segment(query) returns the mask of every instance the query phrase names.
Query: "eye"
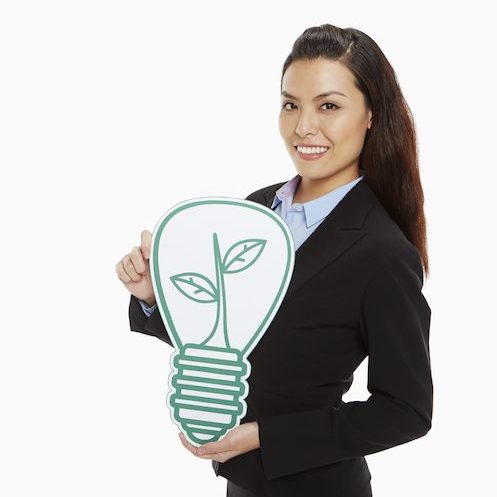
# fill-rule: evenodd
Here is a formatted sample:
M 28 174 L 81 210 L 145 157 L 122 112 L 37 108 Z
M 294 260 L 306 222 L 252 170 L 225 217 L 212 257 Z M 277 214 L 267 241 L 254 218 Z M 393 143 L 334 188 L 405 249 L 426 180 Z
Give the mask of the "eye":
M 335 108 L 328 108 L 324 110 L 335 110 L 340 108 L 335 104 L 330 102 L 327 102 L 321 105 L 322 108 L 325 105 L 332 106 Z M 296 105 L 291 102 L 286 102 L 282 104 L 282 109 L 289 111 L 293 109 L 291 108 L 289 109 L 285 107 L 288 105 L 292 105 L 294 106 Z
M 289 105 L 295 105 L 291 102 L 286 102 L 282 105 L 282 109 L 287 110 L 292 110 L 290 109 L 286 109 L 286 106 Z
M 340 108 L 336 105 L 330 102 L 326 102 L 328 103 L 324 103 L 321 107 L 324 105 L 327 105 L 334 106 L 336 110 L 337 109 Z M 334 110 L 329 108 L 327 109 L 325 110 Z

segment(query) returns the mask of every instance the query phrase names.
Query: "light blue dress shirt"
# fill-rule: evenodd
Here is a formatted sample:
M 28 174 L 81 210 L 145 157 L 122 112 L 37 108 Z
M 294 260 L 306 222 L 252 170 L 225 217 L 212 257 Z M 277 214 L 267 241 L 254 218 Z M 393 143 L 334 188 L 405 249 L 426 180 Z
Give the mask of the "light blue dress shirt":
M 298 174 L 279 188 L 276 192 L 271 207 L 286 223 L 291 230 L 296 251 L 302 244 L 344 197 L 363 177 L 364 171 L 360 169 L 361 175 L 357 178 L 348 183 L 337 188 L 320 197 L 301 204 L 297 203 L 293 204 L 293 197 L 300 180 L 300 176 Z M 149 317 L 158 305 L 149 306 L 141 300 L 139 301 L 145 314 Z

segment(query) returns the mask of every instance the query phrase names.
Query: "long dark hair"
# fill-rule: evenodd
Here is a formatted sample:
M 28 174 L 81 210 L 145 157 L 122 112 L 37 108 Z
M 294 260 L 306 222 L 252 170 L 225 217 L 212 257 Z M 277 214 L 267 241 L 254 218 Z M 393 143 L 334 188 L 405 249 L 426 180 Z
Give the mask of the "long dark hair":
M 425 273 L 429 274 L 426 233 L 426 222 L 424 212 L 424 196 L 419 174 L 417 145 L 414 121 L 410 110 L 403 96 L 394 70 L 375 41 L 363 32 L 353 28 L 340 28 L 330 24 L 321 24 L 320 26 L 307 28 L 295 41 L 290 54 L 284 62 L 280 86 L 281 90 L 284 74 L 291 63 L 297 60 L 305 59 L 309 60 L 322 57 L 343 63 L 354 74 L 356 87 L 362 92 L 372 112 L 372 126 L 366 133 L 364 144 L 360 157 L 359 167 L 364 170 L 364 176 L 386 210 L 412 244 L 418 249 Z

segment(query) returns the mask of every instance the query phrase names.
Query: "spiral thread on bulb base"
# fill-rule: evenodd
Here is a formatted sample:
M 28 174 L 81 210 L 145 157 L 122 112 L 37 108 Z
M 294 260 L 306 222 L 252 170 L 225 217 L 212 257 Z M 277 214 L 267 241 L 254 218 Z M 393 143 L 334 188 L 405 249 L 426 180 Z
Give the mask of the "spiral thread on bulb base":
M 236 425 L 238 419 L 245 410 L 246 404 L 243 399 L 246 391 L 246 383 L 242 380 L 246 377 L 247 365 L 243 360 L 243 355 L 239 350 L 216 347 L 206 345 L 186 344 L 174 358 L 173 364 L 177 369 L 170 382 L 176 391 L 170 396 L 169 403 L 174 409 L 173 413 L 175 420 L 179 422 L 191 441 L 202 444 L 219 440 L 228 430 Z

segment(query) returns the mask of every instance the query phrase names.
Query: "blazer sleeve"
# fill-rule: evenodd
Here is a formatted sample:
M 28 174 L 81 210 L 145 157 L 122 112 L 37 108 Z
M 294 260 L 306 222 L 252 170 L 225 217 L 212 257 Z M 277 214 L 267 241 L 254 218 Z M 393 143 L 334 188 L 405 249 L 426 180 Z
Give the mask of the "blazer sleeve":
M 171 339 L 161 317 L 158 306 L 149 317 L 145 314 L 138 299 L 133 295 L 131 295 L 129 305 L 128 313 L 130 325 L 130 330 L 153 336 L 167 343 L 171 346 L 173 346 Z
M 331 464 L 343 460 L 374 453 L 423 437 L 431 428 L 433 393 L 429 347 L 429 333 L 431 310 L 422 293 L 423 273 L 418 250 L 413 247 L 415 252 L 409 252 L 409 256 L 385 256 L 368 281 L 362 297 L 360 323 L 360 330 L 369 355 L 367 388 L 371 395 L 366 401 L 355 401 L 308 411 L 290 413 L 281 415 L 256 417 L 258 422 L 261 456 L 266 477 L 272 479 Z
M 130 330 L 153 336 L 165 342 L 171 346 L 174 346 L 161 317 L 158 307 L 157 306 L 149 318 L 143 310 L 138 299 L 133 295 L 131 295 L 128 310 L 128 314 L 130 326 Z M 260 196 L 263 189 L 250 193 L 246 199 L 247 200 L 252 200 L 262 204 L 263 200 Z

